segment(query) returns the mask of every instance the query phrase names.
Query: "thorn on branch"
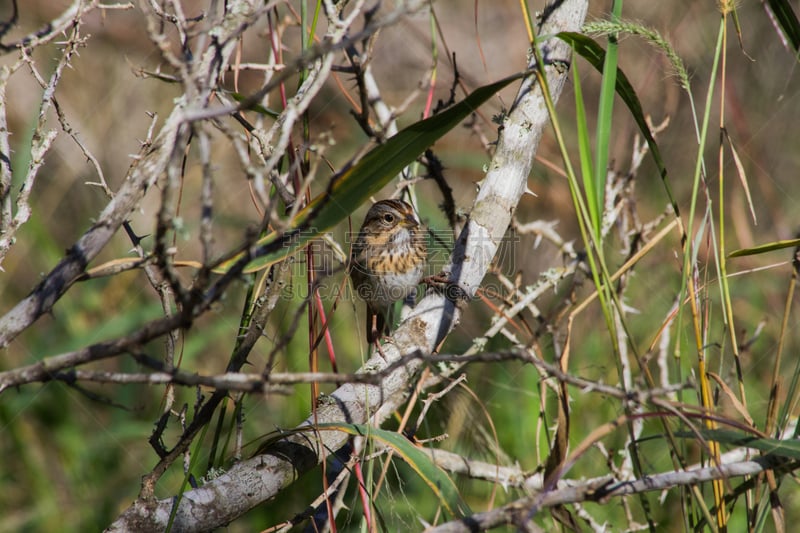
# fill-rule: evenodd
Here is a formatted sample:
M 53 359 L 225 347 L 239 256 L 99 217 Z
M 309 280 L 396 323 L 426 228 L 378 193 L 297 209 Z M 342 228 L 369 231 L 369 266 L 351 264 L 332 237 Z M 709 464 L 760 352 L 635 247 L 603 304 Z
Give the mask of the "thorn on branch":
M 11 28 L 17 23 L 18 19 L 18 11 L 17 0 L 12 0 L 12 12 L 11 16 L 7 20 L 0 22 L 0 38 L 6 35 Z
M 162 437 L 167 425 L 169 419 L 170 413 L 169 411 L 165 411 L 156 423 L 154 430 L 148 441 L 161 460 L 168 455 L 168 451 L 163 444 Z
M 447 108 L 455 104 L 456 100 L 456 88 L 458 87 L 460 80 L 460 74 L 458 70 L 456 59 L 456 53 L 452 52 L 453 77 L 454 76 L 450 89 L 449 97 L 447 101 L 438 100 L 436 107 L 433 109 L 431 114 L 435 115 Z
M 424 156 L 424 163 L 428 169 L 428 173 L 427 177 L 434 181 L 442 194 L 443 198 L 443 202 L 440 207 L 444 212 L 448 220 L 449 225 L 455 230 L 457 226 L 458 221 L 452 189 L 447 182 L 444 176 L 444 167 L 439 159 L 431 149 L 426 149 Z
M 149 236 L 149 233 L 142 236 L 138 236 L 134 231 L 131 226 L 130 221 L 123 222 L 123 227 L 125 231 L 132 243 L 135 248 L 139 247 L 143 239 Z
M 12 27 L 16 25 L 18 21 L 18 11 L 17 0 L 12 0 L 12 13 L 8 19 L 0 22 L 0 40 L 10 31 Z M 17 44 L 5 45 L 0 42 L 0 50 L 5 51 L 10 51 L 17 47 Z

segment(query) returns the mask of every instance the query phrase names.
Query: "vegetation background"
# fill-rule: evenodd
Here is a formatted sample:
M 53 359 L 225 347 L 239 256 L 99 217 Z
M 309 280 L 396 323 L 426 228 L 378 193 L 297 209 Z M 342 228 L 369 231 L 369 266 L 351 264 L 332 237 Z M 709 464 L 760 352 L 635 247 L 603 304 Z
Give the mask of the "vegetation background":
M 668 54 L 642 37 L 620 32 L 618 61 L 652 123 L 688 244 L 683 241 L 675 216 L 651 154 L 635 160 L 642 136 L 630 112 L 618 98 L 610 116 L 601 116 L 604 75 L 577 57 L 556 111 L 571 163 L 579 167 L 579 145 L 588 139 L 578 126 L 583 101 L 591 146 L 597 130 L 609 133 L 606 227 L 600 253 L 612 274 L 635 255 L 609 300 L 580 305 L 596 290 L 560 146 L 551 128 L 545 132 L 524 194 L 493 270 L 439 353 L 463 354 L 478 343 L 487 359 L 466 366 L 464 380 L 436 398 L 413 436 L 435 447 L 483 464 L 514 468 L 518 478 L 487 480 L 451 473 L 459 493 L 474 512 L 497 509 L 528 494 L 536 474 L 541 474 L 562 417 L 558 399 L 568 401 L 571 451 L 590 443 L 563 477 L 580 481 L 610 474 L 627 479 L 673 471 L 676 455 L 691 466 L 719 453 L 697 436 L 669 444 L 664 431 L 701 427 L 702 383 L 710 378 L 711 412 L 740 431 L 753 427 L 770 437 L 789 438 L 796 428 L 799 335 L 793 300 L 792 248 L 727 259 L 727 253 L 795 237 L 800 206 L 798 131 L 800 110 L 797 50 L 763 2 L 745 0 L 735 6 L 741 33 L 717 2 L 625 2 L 621 19 L 657 31 L 680 58 L 691 82 L 688 95 Z M 9 313 L 53 268 L 109 202 L 97 169 L 113 192 L 120 188 L 153 123 L 159 129 L 185 88 L 151 36 L 162 31 L 171 52 L 178 54 L 182 37 L 169 15 L 179 6 L 187 20 L 215 11 L 218 2 L 143 1 L 135 4 L 30 0 L 0 5 L 0 20 L 13 21 L 2 36 L 4 46 L 41 29 L 76 4 L 87 9 L 79 19 L 81 42 L 55 88 L 55 100 L 40 121 L 45 84 L 57 67 L 75 26 L 24 54 L 13 45 L 0 55 L 0 113 L 5 118 L 13 183 L 2 200 L 13 205 L 36 154 L 30 149 L 47 130 L 57 135 L 42 157 L 28 201 L 31 214 L 0 261 L 0 314 Z M 213 388 L 74 379 L 61 367 L 47 378 L 0 390 L 0 531 L 87 530 L 107 527 L 139 496 L 141 480 L 160 459 L 149 440 L 159 419 L 166 422 L 159 440 L 170 449 Z M 371 76 L 401 128 L 429 114 L 433 106 L 525 69 L 530 43 L 521 2 L 440 0 L 382 28 L 368 43 Z M 715 496 L 713 483 L 652 493 L 578 505 L 534 517 L 539 526 L 551 527 L 554 519 L 578 528 L 725 528 L 714 506 L 726 494 L 731 529 L 779 529 L 800 519 L 800 493 L 792 476 L 778 473 L 772 488 L 765 477 L 730 478 Z M 4 347 L 0 359 L 3 373 L 133 333 L 164 314 L 164 301 L 142 267 L 76 283 L 45 313 Z M 204 184 L 210 172 L 213 183 L 212 257 L 234 250 L 261 224 L 263 205 L 227 131 L 243 127 L 225 116 L 208 122 L 208 148 L 187 147 L 170 236 L 176 260 L 203 262 Z M 186 454 L 169 466 L 155 488 L 155 498 L 169 498 L 224 471 L 235 454 L 250 456 L 270 431 L 294 427 L 312 412 L 312 390 L 330 394 L 338 384 L 302 382 L 267 394 L 231 392 Z M 156 372 L 141 357 L 158 361 L 174 349 L 174 364 L 189 375 L 219 376 L 227 367 L 258 274 L 227 286 L 224 296 L 172 337 L 160 336 L 125 354 L 79 367 L 88 371 L 136 375 Z M 355 480 L 340 492 L 338 530 L 415 530 L 447 520 L 423 475 L 395 457 L 384 485 L 378 481 L 387 450 L 362 443 L 370 504 L 361 499 Z M 299 159 L 309 153 L 312 196 L 325 190 L 329 177 L 372 142 L 357 119 L 362 101 L 352 72 L 333 70 L 290 136 Z M 301 251 L 290 265 L 291 274 L 242 372 L 304 373 L 310 366 L 330 372 L 327 348 L 309 355 L 307 256 Z M 293 65 L 302 50 L 301 1 L 256 3 L 264 14 L 244 32 L 217 90 L 229 101 L 262 88 L 265 63 Z M 492 156 L 499 122 L 512 105 L 518 85 L 514 82 L 433 145 L 459 213 L 468 213 Z M 367 207 L 368 201 L 332 230 L 332 240 L 316 248 L 315 269 L 339 372 L 354 373 L 370 355 L 362 339 L 363 308 L 346 295 L 342 261 L 331 242 L 345 250 Z M 294 519 L 323 493 L 323 472 L 318 466 L 278 495 L 230 524 L 231 531 L 264 530 Z M 409 166 L 416 208 L 433 233 L 430 275 L 444 267 L 454 240 L 431 169 L 431 158 Z M 154 249 L 165 186 L 161 176 L 128 219 L 146 254 Z M 131 236 L 119 230 L 88 267 L 135 257 Z M 558 364 L 569 339 L 569 393 L 524 353 Z M 258 103 L 280 112 L 282 89 L 290 99 L 299 82 L 295 71 Z M 629 403 L 601 387 L 653 392 L 664 403 Z M 587 22 L 612 20 L 619 2 L 590 2 Z M 273 124 L 269 115 L 246 109 L 241 115 L 258 128 Z M 197 268 L 177 268 L 175 282 L 189 289 Z M 695 125 L 709 120 L 709 137 L 699 151 Z M 275 167 L 294 193 L 289 157 Z M 326 525 L 323 518 L 298 520 L 297 529 Z M 728 286 L 719 284 L 719 261 L 727 261 Z M 486 332 L 504 315 L 511 322 L 490 336 Z M 728 32 L 724 50 L 716 51 L 721 24 Z M 396 430 L 403 408 L 383 426 Z M 396 179 L 375 198 L 397 192 Z M 544 9 L 543 2 L 527 2 L 532 14 Z M 647 384 L 642 367 L 654 374 L 657 385 Z M 400 2 L 381 5 L 378 15 L 390 12 Z M 618 430 L 604 426 L 626 415 Z M 340 50 L 333 63 L 350 65 Z M 607 37 L 594 33 L 596 42 L 607 48 Z M 423 404 L 411 402 L 414 421 Z M 322 15 L 317 34 L 329 28 Z M 705 166 L 698 180 L 698 152 Z M 371 106 L 370 123 L 381 124 Z M 770 490 L 781 507 L 770 507 Z M 277 42 L 283 57 L 271 58 Z M 724 57 L 724 79 L 716 63 Z M 364 26 L 363 12 L 352 28 Z

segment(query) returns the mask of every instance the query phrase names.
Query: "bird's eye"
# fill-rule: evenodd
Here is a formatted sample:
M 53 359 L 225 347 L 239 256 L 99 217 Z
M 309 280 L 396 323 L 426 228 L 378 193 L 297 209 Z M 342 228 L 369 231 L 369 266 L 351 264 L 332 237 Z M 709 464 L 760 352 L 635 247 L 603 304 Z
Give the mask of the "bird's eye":
M 384 215 L 383 218 L 386 223 L 390 223 L 394 222 L 395 218 L 394 214 L 388 213 Z

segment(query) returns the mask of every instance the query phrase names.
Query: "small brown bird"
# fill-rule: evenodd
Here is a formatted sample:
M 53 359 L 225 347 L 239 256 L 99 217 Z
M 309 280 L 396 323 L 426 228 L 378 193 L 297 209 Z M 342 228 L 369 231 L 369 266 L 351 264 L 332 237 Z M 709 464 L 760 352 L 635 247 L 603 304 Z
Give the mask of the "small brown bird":
M 403 201 L 391 199 L 377 202 L 368 211 L 352 249 L 350 275 L 355 292 L 367 305 L 366 337 L 369 343 L 376 343 L 381 336 L 388 334 L 391 326 L 388 319 L 394 302 L 404 299 L 414 292 L 422 277 L 427 255 L 427 249 L 423 231 L 411 205 Z

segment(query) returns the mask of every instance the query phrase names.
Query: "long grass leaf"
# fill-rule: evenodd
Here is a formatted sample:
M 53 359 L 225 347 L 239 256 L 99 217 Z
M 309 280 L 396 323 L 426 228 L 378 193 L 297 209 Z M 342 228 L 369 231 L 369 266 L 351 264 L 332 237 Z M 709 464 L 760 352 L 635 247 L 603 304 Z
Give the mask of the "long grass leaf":
M 577 63 L 573 61 L 573 73 L 576 113 L 577 137 L 583 182 L 587 205 L 592 224 L 596 229 L 600 229 L 600 219 L 602 211 L 602 204 L 597 200 L 595 188 L 592 182 L 594 174 L 592 158 L 591 141 L 589 135 L 581 83 Z
M 604 203 L 606 178 L 607 177 L 615 91 L 618 66 L 618 47 L 616 34 L 610 34 L 608 38 L 608 44 L 603 63 L 602 76 L 598 107 L 595 143 L 595 165 L 593 178 L 594 182 L 596 207 L 598 212 L 602 212 Z M 618 22 L 621 14 L 622 0 L 613 0 L 611 16 L 613 22 Z M 598 221 L 594 229 L 596 235 L 601 236 L 600 222 Z
M 800 52 L 800 23 L 790 4 L 787 0 L 767 0 L 767 5 L 780 27 L 780 29 L 789 41 L 795 52 L 796 53 Z
M 691 432 L 678 432 L 676 436 L 687 438 L 697 438 L 697 434 L 710 441 L 756 449 L 768 454 L 800 460 L 800 441 L 794 440 L 783 440 L 765 437 L 729 430 L 725 430 L 717 429 L 713 430 L 705 429 L 699 429 L 697 433 Z
M 783 240 L 764 244 L 755 247 L 736 250 L 730 253 L 728 257 L 738 257 L 763 254 L 769 252 L 783 249 L 793 247 L 800 245 L 800 238 L 795 239 Z
M 753 222 L 757 225 L 757 220 L 752 199 L 744 166 L 727 131 L 728 130 L 723 130 L 731 151 L 737 171 L 738 176 L 744 190 Z

